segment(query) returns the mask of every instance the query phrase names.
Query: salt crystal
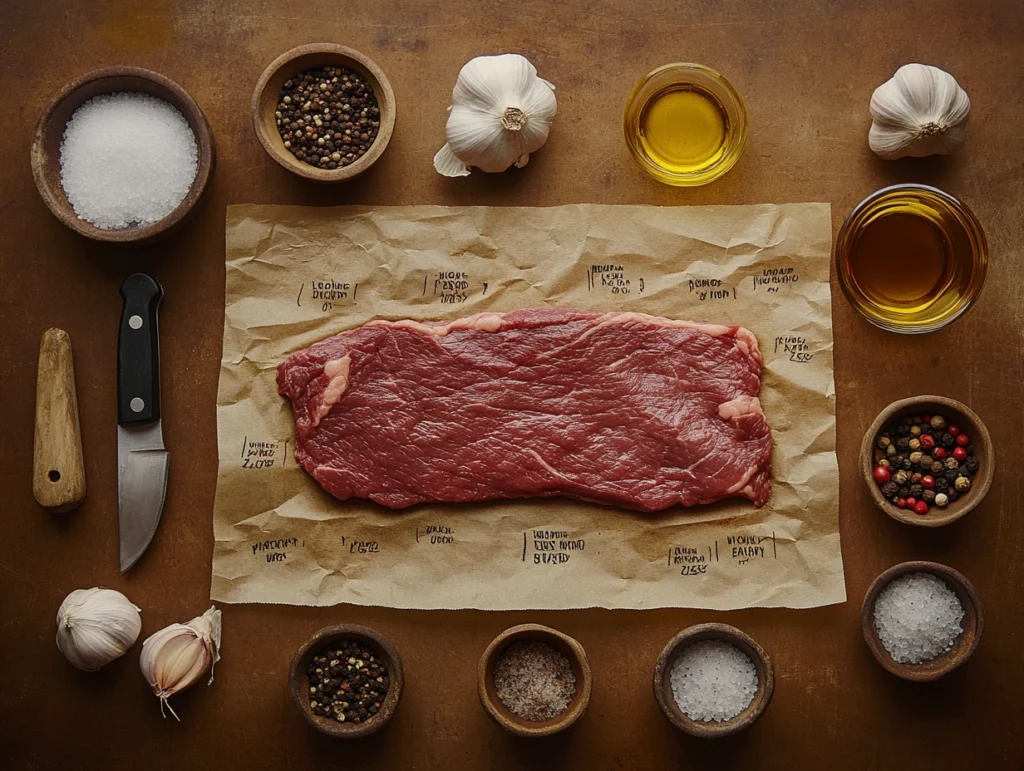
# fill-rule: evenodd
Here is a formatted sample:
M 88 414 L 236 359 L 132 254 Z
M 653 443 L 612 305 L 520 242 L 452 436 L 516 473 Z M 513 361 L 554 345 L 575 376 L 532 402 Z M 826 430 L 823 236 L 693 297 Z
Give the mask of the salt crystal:
M 719 640 L 701 640 L 690 645 L 677 657 L 671 668 L 670 679 L 673 696 L 681 711 L 693 720 L 704 722 L 721 722 L 733 719 L 749 706 L 757 692 L 758 682 L 756 667 L 745 653 L 730 643 Z
M 198 153 L 195 135 L 184 116 L 172 104 L 148 94 L 124 92 L 97 96 L 83 103 L 74 113 L 66 125 L 60 153 L 61 179 L 66 196 L 79 217 L 102 229 L 121 229 L 155 223 L 170 214 L 184 199 L 197 173 Z
M 897 578 L 880 592 L 875 602 L 874 617 L 875 627 L 884 648 L 898 664 L 916 664 L 933 659 L 939 655 L 952 649 L 963 630 L 964 609 L 956 593 L 943 581 L 931 573 L 912 573 Z
M 519 717 L 532 722 L 541 722 L 555 718 L 567 709 L 576 693 L 577 687 L 576 677 L 566 656 L 549 644 L 538 641 L 520 641 L 512 644 L 505 650 L 495 664 L 494 679 L 496 694 L 503 705 Z

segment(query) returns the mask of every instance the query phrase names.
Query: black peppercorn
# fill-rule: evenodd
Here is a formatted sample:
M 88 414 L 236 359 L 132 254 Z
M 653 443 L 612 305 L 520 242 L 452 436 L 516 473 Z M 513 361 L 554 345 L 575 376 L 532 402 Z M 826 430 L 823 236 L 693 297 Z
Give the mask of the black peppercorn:
M 897 494 L 899 490 L 899 485 L 894 482 L 890 480 L 890 481 L 884 484 L 881 489 L 883 495 L 890 498 Z
M 955 437 L 947 432 L 942 435 L 940 440 L 942 445 L 947 448 L 951 448 L 955 446 Z
M 899 487 L 899 496 L 904 498 L 910 496 L 910 487 L 906 485 Z
M 905 436 L 900 438 L 896 442 L 896 446 L 898 450 L 906 452 L 909 451 L 909 445 L 910 439 Z
M 954 488 L 951 485 L 946 494 L 950 503 L 956 501 L 960 496 L 960 494 L 956 492 Z
M 895 431 L 896 435 L 901 437 L 905 437 L 909 435 L 909 425 L 901 423 L 895 427 Z
M 902 464 L 903 469 L 904 469 L 909 471 L 913 466 L 912 460 L 911 462 L 909 458 L 905 458 Z
M 936 495 L 935 491 L 932 489 L 925 489 L 922 494 L 922 499 L 926 502 L 930 504 L 934 502 Z
M 936 476 L 935 478 L 934 489 L 938 492 L 943 492 L 947 491 L 950 485 L 948 480 L 943 476 Z
M 920 484 L 912 484 L 909 489 L 909 495 L 916 498 L 921 498 L 924 490 L 923 486 Z
M 972 475 L 978 471 L 980 465 L 976 456 L 969 456 L 963 461 L 962 468 Z
M 947 468 L 944 472 L 944 478 L 950 482 L 953 482 L 959 474 L 959 468 Z

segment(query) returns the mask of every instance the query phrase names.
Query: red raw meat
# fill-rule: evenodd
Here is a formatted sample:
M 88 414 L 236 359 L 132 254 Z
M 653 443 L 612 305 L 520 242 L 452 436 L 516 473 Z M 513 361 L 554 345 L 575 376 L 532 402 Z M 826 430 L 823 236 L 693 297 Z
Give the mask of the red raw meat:
M 278 369 L 278 392 L 291 399 L 297 430 L 296 458 L 324 489 L 339 499 L 366 498 L 393 509 L 424 502 L 466 502 L 505 498 L 561 496 L 648 512 L 742 496 L 761 506 L 770 495 L 771 434 L 758 399 L 762 359 L 755 336 L 743 327 L 695 323 L 626 312 L 599 313 L 541 307 L 507 313 L 482 313 L 448 322 L 376 321 L 324 340 L 289 357 Z

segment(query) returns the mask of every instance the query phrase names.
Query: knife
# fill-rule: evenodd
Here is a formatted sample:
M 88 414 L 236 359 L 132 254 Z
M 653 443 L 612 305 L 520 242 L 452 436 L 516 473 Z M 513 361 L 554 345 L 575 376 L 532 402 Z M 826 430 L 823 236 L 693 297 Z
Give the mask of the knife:
M 134 273 L 126 279 L 120 290 L 124 302 L 118 337 L 118 488 L 120 567 L 122 573 L 128 571 L 147 549 L 154 536 L 160 520 L 165 498 L 170 456 L 164 447 L 160 409 L 160 379 L 157 311 L 163 292 L 159 283 L 144 273 Z

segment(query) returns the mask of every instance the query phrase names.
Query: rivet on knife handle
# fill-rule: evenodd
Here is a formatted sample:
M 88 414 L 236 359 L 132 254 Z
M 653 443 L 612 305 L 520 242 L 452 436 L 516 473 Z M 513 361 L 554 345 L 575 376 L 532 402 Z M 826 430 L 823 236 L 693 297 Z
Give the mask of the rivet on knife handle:
M 120 289 L 124 304 L 119 331 L 118 354 L 118 422 L 121 426 L 153 422 L 160 418 L 160 384 L 157 310 L 164 291 L 152 277 L 142 273 L 135 273 L 127 278 Z
M 68 334 L 63 330 L 52 328 L 44 332 L 40 346 L 37 379 L 33 474 L 33 495 L 40 505 L 53 511 L 66 512 L 76 508 L 86 496 L 86 484 L 71 344 Z

